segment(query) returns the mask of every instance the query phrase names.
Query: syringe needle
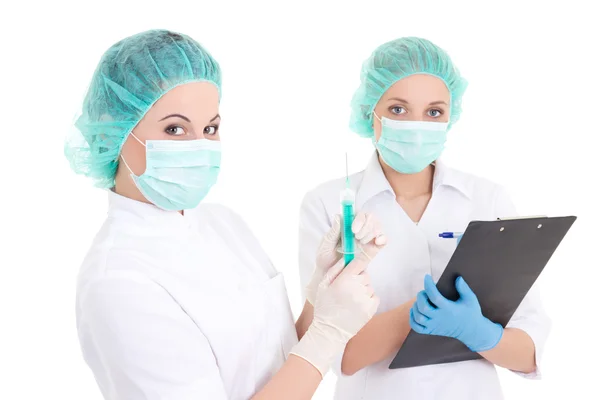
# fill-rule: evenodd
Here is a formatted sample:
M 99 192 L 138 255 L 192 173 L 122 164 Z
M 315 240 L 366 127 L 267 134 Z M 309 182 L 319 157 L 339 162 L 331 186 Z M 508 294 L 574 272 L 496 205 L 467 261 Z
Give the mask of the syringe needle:
M 345 159 L 346 163 L 346 183 L 348 184 L 349 179 L 348 168 L 348 160 L 347 151 L 345 154 L 346 161 Z

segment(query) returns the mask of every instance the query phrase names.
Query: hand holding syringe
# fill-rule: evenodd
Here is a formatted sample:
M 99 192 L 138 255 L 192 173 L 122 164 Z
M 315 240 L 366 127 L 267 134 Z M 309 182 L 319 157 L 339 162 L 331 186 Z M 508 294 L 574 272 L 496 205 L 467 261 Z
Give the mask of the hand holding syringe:
M 341 210 L 341 241 L 342 245 L 340 250 L 344 258 L 344 266 L 348 265 L 354 258 L 356 250 L 355 240 L 361 241 L 359 243 L 365 245 L 375 238 L 375 245 L 381 246 L 385 244 L 386 240 L 378 226 L 373 226 L 373 217 L 360 212 L 355 219 L 355 192 L 351 189 L 349 179 L 347 153 L 346 155 L 346 178 L 345 187 L 340 194 Z
M 355 197 L 347 176 L 346 187 L 342 193 L 342 215 L 335 215 L 331 227 L 322 239 L 318 247 L 314 272 L 305 290 L 307 302 L 314 304 L 315 296 L 319 285 L 323 280 L 327 271 L 343 258 L 344 266 L 348 265 L 354 258 L 362 253 L 366 258 L 371 259 L 386 245 L 387 240 L 375 215 L 361 211 L 355 212 Z
M 342 219 L 340 215 L 335 216 L 330 229 L 323 238 L 317 250 L 316 265 L 310 281 L 306 288 L 306 298 L 309 303 L 314 305 L 315 296 L 319 285 L 323 280 L 328 270 L 339 262 L 343 262 L 345 267 L 349 264 L 348 259 L 354 260 L 362 255 L 369 260 L 373 259 L 377 254 L 387 243 L 387 237 L 383 234 L 377 219 L 372 214 L 359 211 L 356 215 L 350 227 L 352 234 L 353 248 L 354 250 L 350 257 L 342 257 L 340 253 L 343 253 L 340 243 L 342 240 Z

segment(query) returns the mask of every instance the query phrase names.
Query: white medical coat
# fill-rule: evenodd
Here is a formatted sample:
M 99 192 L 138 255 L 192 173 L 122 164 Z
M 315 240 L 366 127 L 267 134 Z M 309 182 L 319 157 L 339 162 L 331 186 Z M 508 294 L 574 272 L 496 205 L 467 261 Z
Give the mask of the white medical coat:
M 356 192 L 356 209 L 376 214 L 388 239 L 388 244 L 373 260 L 368 269 L 376 293 L 382 300 L 377 313 L 386 312 L 412 299 L 422 288 L 425 274 L 430 273 L 435 281 L 440 277 L 456 247 L 456 240 L 438 238 L 438 233 L 446 231 L 464 231 L 471 220 L 494 220 L 498 217 L 515 217 L 516 210 L 503 188 L 487 180 L 449 168 L 441 162 L 436 163 L 432 197 L 419 223 L 414 224 L 396 201 L 395 195 L 381 168 L 375 152 L 365 171 L 350 176 L 351 185 Z M 439 400 L 451 399 L 470 400 L 494 400 L 503 398 L 495 366 L 486 360 L 478 360 L 447 364 L 393 370 L 387 369 L 396 353 L 381 362 L 367 367 L 352 376 L 344 376 L 341 372 L 341 354 L 334 369 L 338 376 L 335 399 L 344 400 L 372 399 Z M 325 183 L 306 194 L 301 207 L 299 256 L 302 288 L 306 287 L 312 274 L 318 244 L 331 225 L 333 216 L 340 211 L 339 194 L 344 185 L 344 178 Z M 542 308 L 537 283 L 529 292 L 507 326 L 524 330 L 534 340 L 538 368 L 534 373 L 522 376 L 533 379 L 539 378 L 542 352 L 550 327 L 550 322 Z
M 226 208 L 218 205 L 203 205 L 184 214 L 163 211 L 151 205 L 138 202 L 110 192 L 108 217 L 94 241 L 82 265 L 77 285 L 76 315 L 78 332 L 83 354 L 105 398 L 113 400 L 200 400 L 248 399 L 261 388 L 281 366 L 297 338 L 283 278 L 274 268 L 251 232 L 239 217 Z

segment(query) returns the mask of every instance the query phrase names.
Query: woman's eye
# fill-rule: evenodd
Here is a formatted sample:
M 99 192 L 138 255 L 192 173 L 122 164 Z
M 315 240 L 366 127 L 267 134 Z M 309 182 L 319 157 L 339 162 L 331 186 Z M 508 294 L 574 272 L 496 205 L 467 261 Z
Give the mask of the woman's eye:
M 208 126 L 204 128 L 204 134 L 209 135 L 214 135 L 216 134 L 218 130 L 218 126 Z
M 428 111 L 428 115 L 431 117 L 436 118 L 442 115 L 442 113 L 441 111 L 436 109 L 433 109 Z
M 397 114 L 395 115 L 400 115 L 406 113 L 406 110 L 402 107 L 397 106 L 392 108 L 391 109 L 392 113 Z
M 176 136 L 183 135 L 185 134 L 185 130 L 182 127 L 178 126 L 171 126 L 167 128 L 166 128 L 165 132 L 170 135 Z

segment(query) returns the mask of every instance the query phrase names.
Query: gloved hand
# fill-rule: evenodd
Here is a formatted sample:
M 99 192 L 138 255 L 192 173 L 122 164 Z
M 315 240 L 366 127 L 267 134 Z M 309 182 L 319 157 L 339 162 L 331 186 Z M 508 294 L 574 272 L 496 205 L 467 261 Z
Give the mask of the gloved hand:
M 418 293 L 416 301 L 410 311 L 410 324 L 413 330 L 418 333 L 450 337 L 460 340 L 472 351 L 477 352 L 489 350 L 495 347 L 501 339 L 503 332 L 502 325 L 492 322 L 482 314 L 480 305 L 476 296 L 461 276 L 456 281 L 456 289 L 461 297 L 456 301 L 451 301 L 445 298 L 438 290 L 430 275 L 426 275 L 424 283 L 425 290 Z
M 316 367 L 324 377 L 334 358 L 343 351 L 347 343 L 374 315 L 379 305 L 379 298 L 374 295 L 373 289 L 370 285 L 370 279 L 365 271 L 370 259 L 365 253 L 360 253 L 344 269 L 344 260 L 340 259 L 333 267 L 329 269 L 317 289 L 314 306 L 314 315 L 313 320 L 307 331 L 298 344 L 292 349 L 291 353 L 304 359 Z
M 306 296 L 307 300 L 310 304 L 314 305 L 317 289 L 329 269 L 341 259 L 342 255 L 337 249 L 341 242 L 341 216 L 336 214 L 331 228 L 323 238 L 317 251 L 316 266 L 311 279 L 306 288 Z M 361 245 L 357 251 L 365 253 L 371 260 L 377 253 L 387 242 L 387 237 L 383 234 L 379 223 L 373 215 L 365 212 L 359 211 L 355 217 L 352 226 L 352 230 Z

